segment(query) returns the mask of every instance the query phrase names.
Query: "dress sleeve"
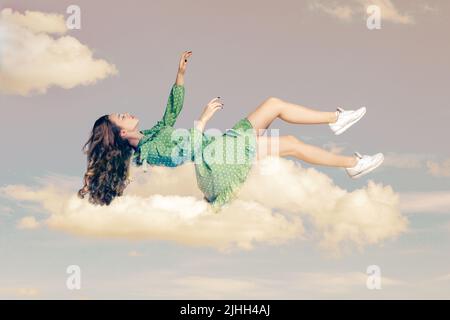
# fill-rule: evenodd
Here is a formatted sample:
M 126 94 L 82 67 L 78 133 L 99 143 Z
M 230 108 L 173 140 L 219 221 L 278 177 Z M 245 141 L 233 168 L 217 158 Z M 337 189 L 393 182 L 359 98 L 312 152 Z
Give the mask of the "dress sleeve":
M 174 84 L 172 87 L 167 103 L 165 112 L 163 118 L 163 120 L 166 126 L 173 126 L 175 123 L 177 118 L 180 113 L 183 106 L 185 89 L 183 85 Z
M 175 123 L 177 118 L 180 113 L 183 106 L 184 100 L 185 89 L 183 85 L 173 84 L 169 95 L 164 114 L 162 119 L 157 122 L 152 128 L 140 131 L 147 136 L 152 136 L 156 134 L 162 127 L 167 126 L 173 126 Z

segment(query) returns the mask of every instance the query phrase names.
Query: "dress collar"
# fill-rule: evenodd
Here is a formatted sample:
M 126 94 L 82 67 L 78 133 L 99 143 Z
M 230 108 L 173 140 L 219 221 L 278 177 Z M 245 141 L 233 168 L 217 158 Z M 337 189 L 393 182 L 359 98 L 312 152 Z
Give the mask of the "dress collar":
M 143 136 L 142 136 L 137 145 L 136 148 L 134 155 L 135 160 L 136 164 L 142 164 L 146 159 L 147 155 L 148 147 L 142 147 L 145 146 L 146 142 L 150 141 L 152 137 L 151 135 L 145 135 Z M 141 131 L 138 131 L 143 134 L 145 134 Z
M 146 142 L 151 139 L 151 136 L 149 135 L 145 135 L 142 131 L 138 131 L 143 135 L 139 141 L 137 145 L 137 149 L 138 148 Z

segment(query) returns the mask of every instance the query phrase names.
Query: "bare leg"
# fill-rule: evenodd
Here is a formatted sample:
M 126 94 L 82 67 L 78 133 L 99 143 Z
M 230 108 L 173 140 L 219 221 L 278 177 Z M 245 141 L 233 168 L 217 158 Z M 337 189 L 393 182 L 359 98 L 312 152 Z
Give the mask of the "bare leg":
M 252 112 L 246 117 L 248 119 L 256 130 L 258 135 L 261 135 L 277 117 L 289 123 L 304 124 L 319 124 L 332 123 L 337 120 L 336 112 L 324 112 L 307 108 L 303 106 L 291 103 L 275 97 L 269 97 Z
M 288 156 L 293 156 L 308 163 L 320 165 L 342 167 L 346 168 L 355 166 L 357 162 L 356 157 L 339 155 L 330 152 L 315 146 L 304 143 L 292 135 L 287 135 L 283 136 L 257 136 L 257 161 L 267 156 L 279 156 L 283 157 Z

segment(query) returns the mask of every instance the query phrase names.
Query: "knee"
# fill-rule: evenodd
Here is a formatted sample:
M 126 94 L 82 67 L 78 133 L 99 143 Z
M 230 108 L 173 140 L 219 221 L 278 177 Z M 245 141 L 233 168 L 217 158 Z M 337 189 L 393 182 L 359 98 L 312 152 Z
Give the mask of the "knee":
M 283 154 L 281 155 L 293 155 L 296 151 L 298 148 L 301 141 L 296 138 L 295 136 L 291 135 L 287 135 L 280 137 L 280 146 Z
M 278 104 L 282 101 L 281 99 L 276 97 L 271 96 L 267 98 L 266 98 L 264 102 L 266 104 Z
M 285 136 L 285 139 L 291 144 L 298 144 L 303 142 L 299 140 L 296 136 L 292 135 L 289 135 Z

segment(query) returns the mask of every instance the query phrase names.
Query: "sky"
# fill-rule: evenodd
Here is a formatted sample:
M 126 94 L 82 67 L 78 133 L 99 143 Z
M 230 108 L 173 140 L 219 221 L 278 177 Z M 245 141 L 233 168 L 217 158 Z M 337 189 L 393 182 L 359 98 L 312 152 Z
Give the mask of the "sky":
M 0 178 L 0 299 L 429 299 L 450 299 L 450 181 L 449 116 L 450 45 L 448 41 L 450 2 L 442 0 L 258 1 L 79 1 L 81 28 L 66 29 L 67 9 L 74 1 L 0 1 L 0 93 L 2 154 Z M 356 181 L 348 178 L 343 170 L 313 165 L 290 158 L 269 159 L 253 171 L 238 199 L 219 215 L 208 215 L 195 181 L 194 168 L 190 163 L 176 168 L 156 168 L 146 173 L 135 167 L 128 192 L 110 208 L 97 209 L 74 197 L 86 168 L 86 159 L 81 150 L 97 117 L 114 112 L 129 112 L 139 117 L 142 129 L 149 128 L 161 118 L 170 89 L 175 80 L 180 54 L 186 50 L 193 50 L 185 76 L 186 100 L 175 127 L 190 128 L 208 101 L 219 95 L 226 105 L 207 125 L 225 131 L 271 96 L 321 110 L 368 108 L 364 118 L 344 134 L 336 137 L 326 125 L 294 125 L 276 119 L 271 126 L 306 142 L 342 154 L 383 152 L 386 160 L 380 168 Z M 367 6 L 374 4 L 381 9 L 381 29 L 370 30 L 367 26 Z M 67 287 L 68 267 L 75 265 L 81 270 L 81 288 L 73 290 Z M 370 290 L 368 267 L 377 265 L 382 287 Z

